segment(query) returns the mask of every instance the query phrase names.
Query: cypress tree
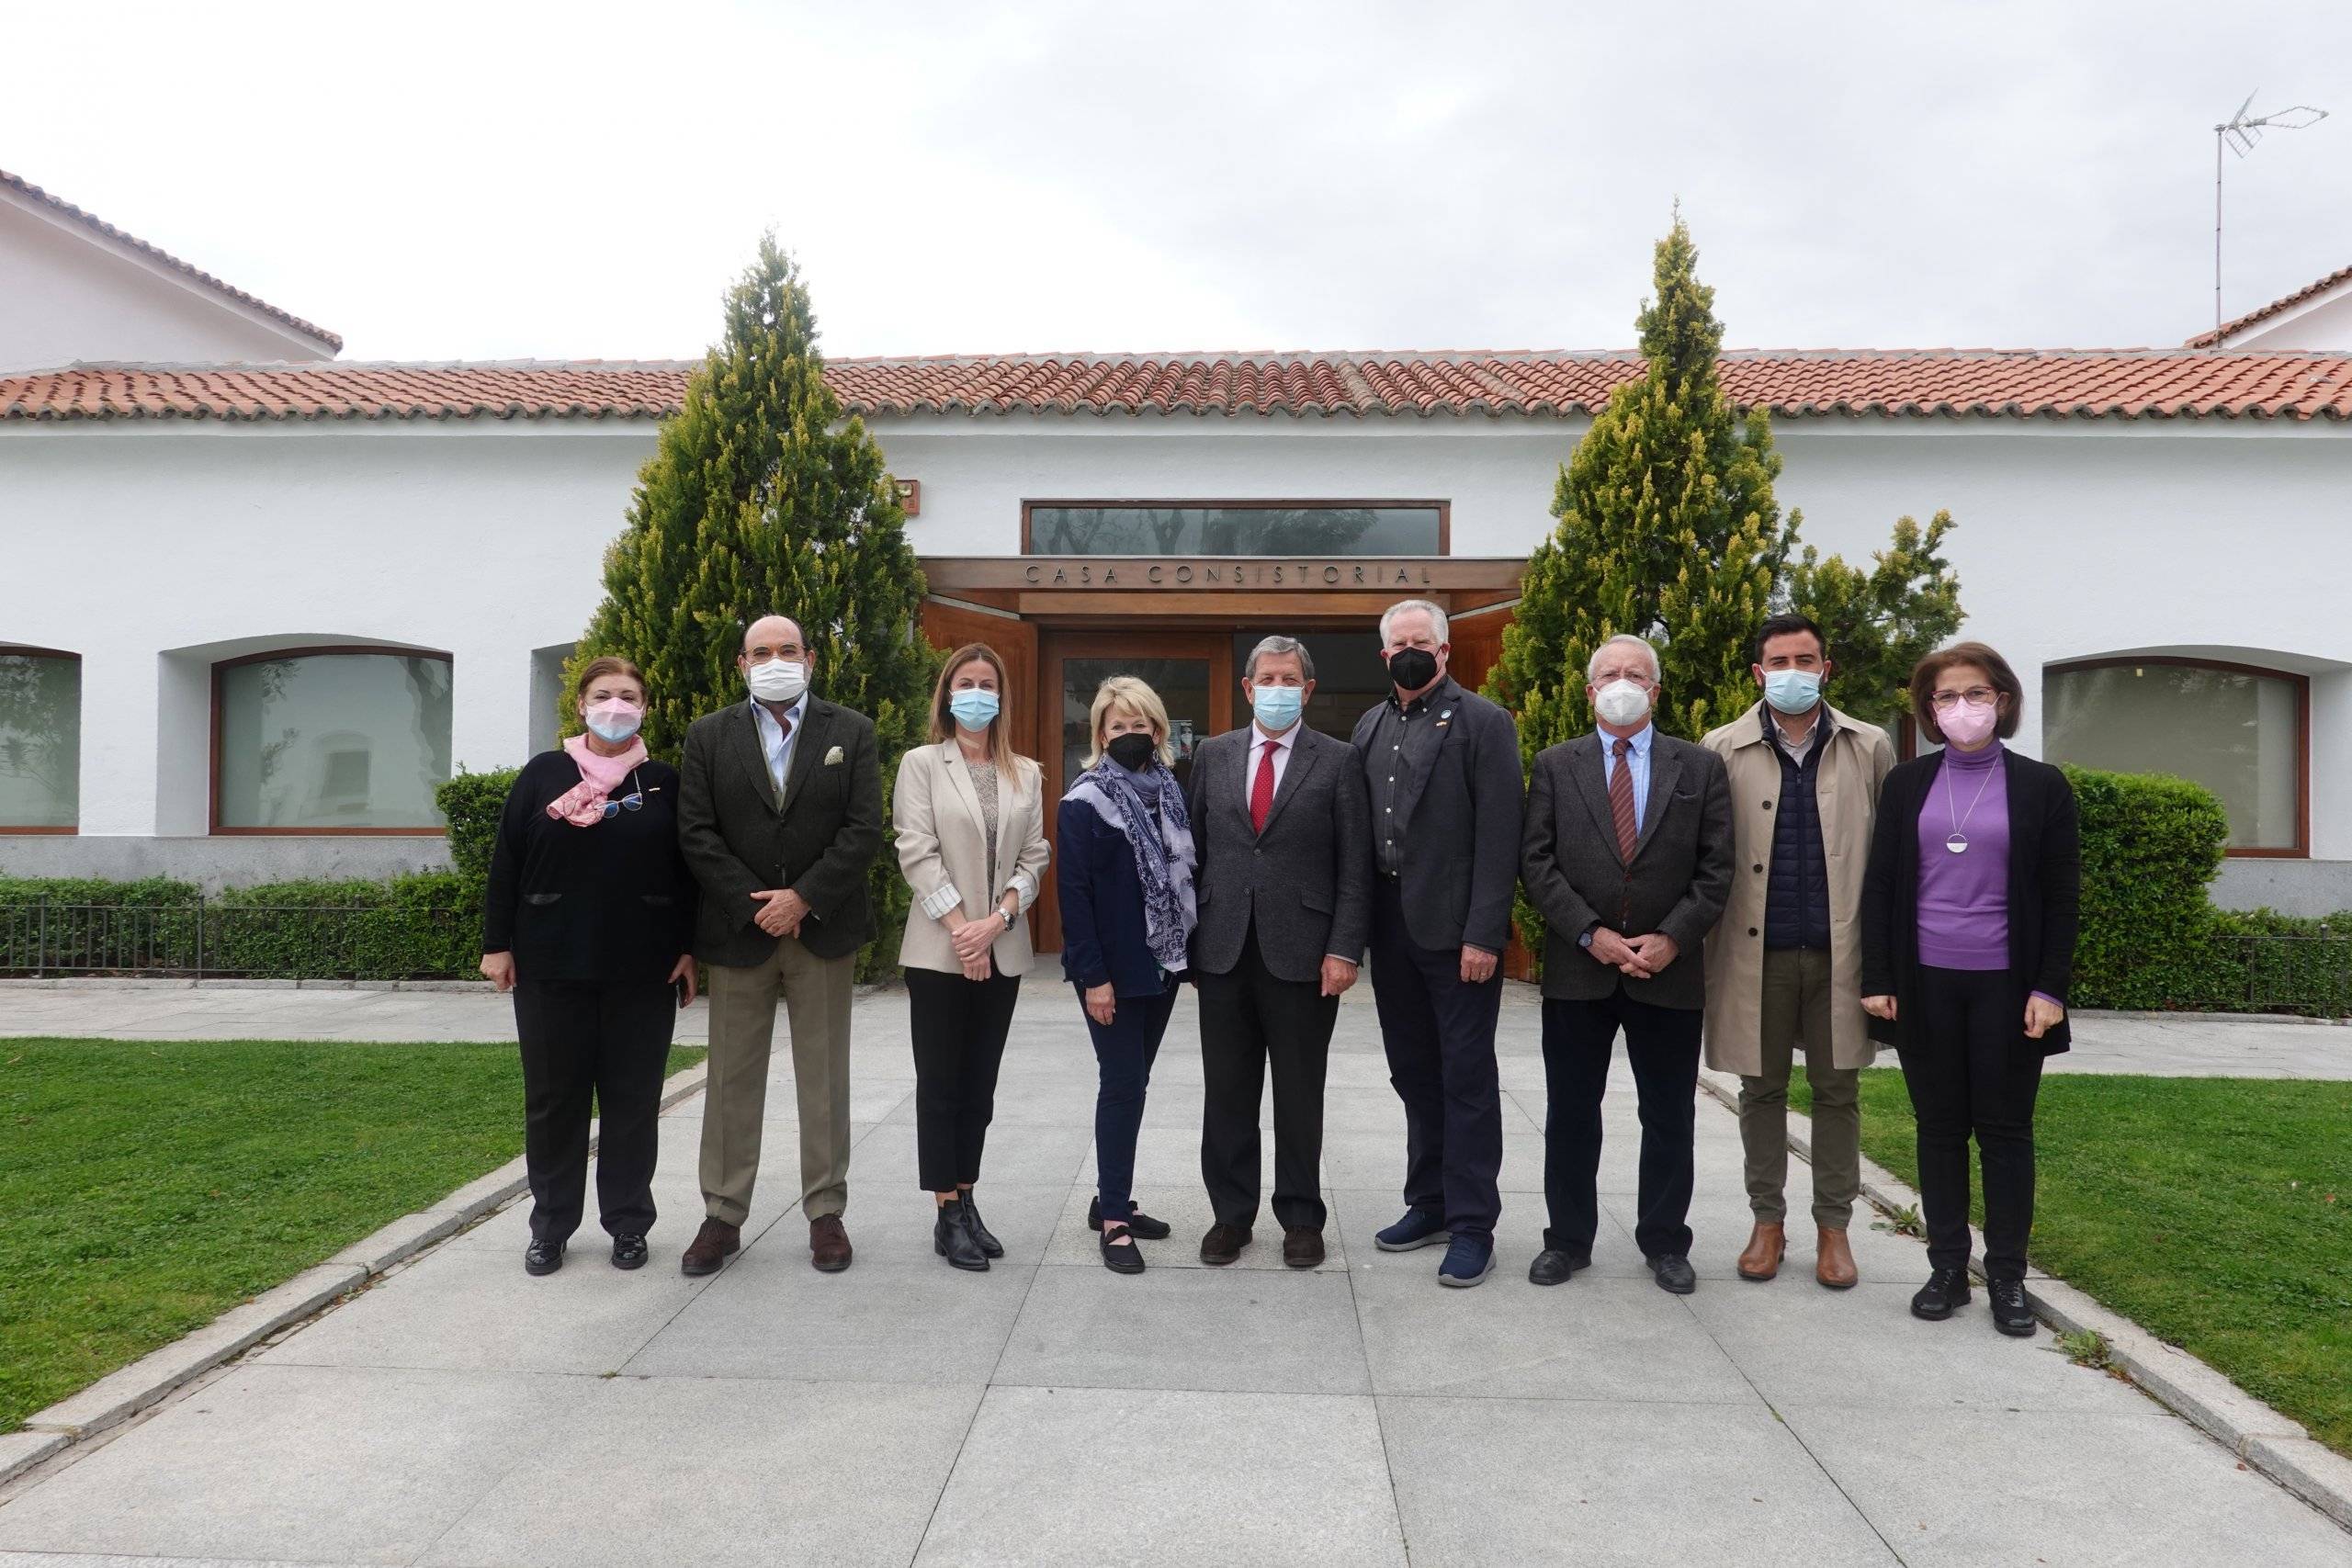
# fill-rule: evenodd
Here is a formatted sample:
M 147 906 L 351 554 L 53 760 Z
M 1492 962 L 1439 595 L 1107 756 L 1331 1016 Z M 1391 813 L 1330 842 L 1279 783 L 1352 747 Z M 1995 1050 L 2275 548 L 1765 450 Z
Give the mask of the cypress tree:
M 641 468 L 625 528 L 604 558 L 605 597 L 578 643 L 572 667 L 606 653 L 630 658 L 646 672 L 649 704 L 642 734 L 652 753 L 674 760 L 694 718 L 747 696 L 736 663 L 745 626 L 763 614 L 787 615 L 800 626 L 814 656 L 811 691 L 871 716 L 878 732 L 886 800 L 899 756 L 921 739 L 936 655 L 915 631 L 924 587 L 880 446 L 825 384 L 814 312 L 797 267 L 768 233 L 754 261 L 726 297 L 723 335 L 688 382 L 680 412 L 662 424 L 656 454 Z M 894 945 L 906 898 L 893 860 L 879 855 L 870 882 L 884 934 L 860 963 Z M 567 732 L 580 726 L 568 699 L 561 711 Z

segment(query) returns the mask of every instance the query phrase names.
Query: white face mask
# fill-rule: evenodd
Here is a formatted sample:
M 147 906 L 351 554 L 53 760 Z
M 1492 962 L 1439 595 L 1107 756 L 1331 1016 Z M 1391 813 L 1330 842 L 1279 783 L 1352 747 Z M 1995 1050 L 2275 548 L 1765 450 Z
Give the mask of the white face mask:
M 808 688 L 808 668 L 797 660 L 775 659 L 750 667 L 745 676 L 752 695 L 763 703 L 790 704 L 797 701 Z
M 1615 726 L 1623 727 L 1637 723 L 1650 712 L 1650 695 L 1642 686 L 1632 681 L 1621 678 L 1600 688 L 1594 697 L 1595 711 L 1603 721 Z

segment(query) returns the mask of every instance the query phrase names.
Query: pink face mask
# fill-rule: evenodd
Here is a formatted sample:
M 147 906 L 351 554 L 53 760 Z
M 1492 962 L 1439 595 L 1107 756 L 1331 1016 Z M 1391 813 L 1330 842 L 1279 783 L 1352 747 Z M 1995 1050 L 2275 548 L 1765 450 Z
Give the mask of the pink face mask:
M 637 734 L 642 723 L 642 708 L 621 699 L 616 698 L 590 705 L 584 711 L 584 717 L 589 728 L 602 739 L 614 744 L 627 741 Z
M 1939 713 L 1936 717 L 1937 726 L 1948 742 L 1967 750 L 1973 750 L 1992 736 L 1997 727 L 1999 713 L 1997 703 L 1977 704 L 1962 700 L 1951 708 Z

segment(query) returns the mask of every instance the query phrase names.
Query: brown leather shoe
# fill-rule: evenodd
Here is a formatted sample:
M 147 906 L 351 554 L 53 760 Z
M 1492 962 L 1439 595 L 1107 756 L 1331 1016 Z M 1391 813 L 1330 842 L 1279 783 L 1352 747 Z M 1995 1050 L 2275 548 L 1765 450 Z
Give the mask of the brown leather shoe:
M 1248 1227 L 1220 1223 L 1213 1224 L 1204 1236 L 1199 1248 L 1200 1260 L 1205 1265 L 1213 1267 L 1227 1266 L 1238 1260 L 1240 1251 L 1250 1244 L 1252 1235 Z
M 1855 1285 L 1859 1278 L 1859 1272 L 1844 1230 L 1825 1228 L 1818 1230 L 1816 1251 L 1816 1280 L 1823 1286 L 1835 1290 L 1846 1290 Z
M 1747 1246 L 1736 1260 L 1736 1271 L 1742 1279 L 1758 1281 L 1770 1280 L 1775 1277 L 1785 1251 L 1785 1228 L 1782 1224 L 1755 1222 Z
M 681 1256 L 681 1272 L 687 1276 L 704 1276 L 718 1271 L 727 1258 L 740 1251 L 740 1227 L 714 1218 L 705 1218 L 694 1240 Z
M 1325 1261 L 1326 1250 L 1321 1231 L 1304 1227 L 1286 1227 L 1283 1237 L 1283 1257 L 1286 1266 L 1298 1269 L 1312 1269 Z
M 838 1215 L 828 1215 L 810 1221 L 809 1240 L 813 1267 L 820 1271 L 834 1272 L 847 1269 L 853 1259 L 853 1250 L 842 1221 Z

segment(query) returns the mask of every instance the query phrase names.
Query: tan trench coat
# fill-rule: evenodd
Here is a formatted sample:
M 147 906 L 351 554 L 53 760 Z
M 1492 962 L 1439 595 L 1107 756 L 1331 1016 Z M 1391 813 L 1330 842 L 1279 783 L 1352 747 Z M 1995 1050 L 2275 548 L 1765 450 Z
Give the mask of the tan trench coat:
M 1779 755 L 1763 733 L 1760 701 L 1736 719 L 1707 734 L 1702 742 L 1725 760 L 1733 795 L 1736 877 L 1724 914 L 1706 942 L 1705 1055 L 1710 1068 L 1753 1077 L 1761 1073 L 1760 1024 L 1765 915 L 1776 810 L 1782 783 Z M 1816 771 L 1815 801 L 1820 819 L 1830 897 L 1833 1066 L 1841 1068 L 1867 1066 L 1875 1055 L 1860 1000 L 1859 905 L 1880 787 L 1897 758 L 1886 731 L 1831 709 L 1835 726 Z

